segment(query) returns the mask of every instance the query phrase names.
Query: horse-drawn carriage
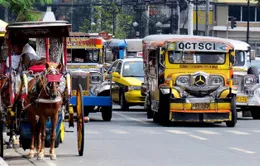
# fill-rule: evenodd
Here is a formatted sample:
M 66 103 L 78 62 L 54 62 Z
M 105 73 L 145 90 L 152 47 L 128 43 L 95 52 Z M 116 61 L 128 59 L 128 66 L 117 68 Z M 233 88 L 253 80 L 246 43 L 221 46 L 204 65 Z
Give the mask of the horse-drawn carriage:
M 8 57 L 6 61 L 7 68 L 0 76 L 0 150 L 0 156 L 3 156 L 3 147 L 4 143 L 3 136 L 3 127 L 7 127 L 7 133 L 10 137 L 8 147 L 19 144 L 24 149 L 30 149 L 29 158 L 34 157 L 34 146 L 36 145 L 39 160 L 44 157 L 44 147 L 50 147 L 50 159 L 56 159 L 54 147 L 58 147 L 60 142 L 64 140 L 64 117 L 68 114 L 69 126 L 74 126 L 74 112 L 73 108 L 70 104 L 71 92 L 71 85 L 72 83 L 70 74 L 67 70 L 67 58 L 66 37 L 68 37 L 71 25 L 64 21 L 55 21 L 53 22 L 21 22 L 8 25 L 5 37 L 8 44 Z M 78 145 L 79 156 L 83 156 L 84 142 L 84 116 L 81 85 L 78 85 L 76 96 L 77 127 Z M 16 45 L 28 39 L 31 39 L 36 42 L 36 54 L 22 50 L 20 55 L 13 55 L 19 47 Z M 20 59 L 15 69 L 14 67 L 17 59 Z

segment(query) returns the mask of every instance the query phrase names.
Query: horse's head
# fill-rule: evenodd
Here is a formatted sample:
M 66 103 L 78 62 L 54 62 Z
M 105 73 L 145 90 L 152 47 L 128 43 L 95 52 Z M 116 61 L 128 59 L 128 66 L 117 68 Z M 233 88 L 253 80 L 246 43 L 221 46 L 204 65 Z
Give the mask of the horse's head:
M 45 72 L 46 78 L 46 92 L 48 96 L 50 96 L 51 99 L 55 99 L 59 94 L 59 90 L 58 89 L 60 81 L 62 74 L 60 74 L 60 71 L 62 66 L 61 64 L 57 65 L 56 63 L 46 63 L 46 74 Z

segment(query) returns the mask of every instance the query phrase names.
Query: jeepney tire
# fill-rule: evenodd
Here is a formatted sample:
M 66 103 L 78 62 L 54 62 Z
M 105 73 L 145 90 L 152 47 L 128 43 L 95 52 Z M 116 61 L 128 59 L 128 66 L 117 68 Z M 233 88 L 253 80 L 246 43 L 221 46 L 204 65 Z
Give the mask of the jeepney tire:
M 251 66 L 248 70 L 248 74 L 251 74 L 256 76 L 257 83 L 259 83 L 259 73 L 258 69 L 254 66 Z
M 253 119 L 258 120 L 260 119 L 260 109 L 258 107 L 255 107 L 251 108 L 251 114 Z
M 120 97 L 120 107 L 122 111 L 124 111 L 129 110 L 129 106 L 126 101 L 125 98 L 124 92 L 122 91 L 121 90 Z
M 236 95 L 232 95 L 231 104 L 231 112 L 232 114 L 231 121 L 227 121 L 226 123 L 227 127 L 235 127 L 235 126 L 237 122 L 237 118 L 236 103 Z
M 157 123 L 161 122 L 160 121 L 159 113 L 154 111 L 152 112 L 153 114 L 153 122 Z
M 108 106 L 104 107 L 101 107 L 100 109 L 102 116 L 103 121 L 111 121 L 112 117 L 112 106 Z
M 159 120 L 161 125 L 165 126 L 169 126 L 170 124 L 170 110 L 169 99 L 170 95 L 165 95 L 160 92 L 160 96 L 159 109 L 158 111 L 159 115 Z
M 147 118 L 149 119 L 153 118 L 153 113 L 151 109 L 151 105 L 150 96 L 148 93 L 147 96 L 145 98 L 144 109 L 147 113 Z

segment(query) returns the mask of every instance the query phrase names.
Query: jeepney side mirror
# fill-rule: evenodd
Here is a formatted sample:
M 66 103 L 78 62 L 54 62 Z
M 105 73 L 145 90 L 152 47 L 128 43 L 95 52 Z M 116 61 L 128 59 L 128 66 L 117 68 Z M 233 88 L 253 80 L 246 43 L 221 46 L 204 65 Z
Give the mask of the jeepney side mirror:
M 117 72 L 113 72 L 112 75 L 113 76 L 111 77 L 120 78 L 120 74 Z
M 159 59 L 159 63 L 161 67 L 165 68 L 165 65 L 163 63 L 165 59 L 165 49 L 163 48 L 160 49 Z
M 141 94 L 142 96 L 146 96 L 147 88 L 145 84 L 143 82 L 141 85 Z
M 231 51 L 230 53 L 229 60 L 231 64 L 234 64 L 235 58 L 235 51 Z

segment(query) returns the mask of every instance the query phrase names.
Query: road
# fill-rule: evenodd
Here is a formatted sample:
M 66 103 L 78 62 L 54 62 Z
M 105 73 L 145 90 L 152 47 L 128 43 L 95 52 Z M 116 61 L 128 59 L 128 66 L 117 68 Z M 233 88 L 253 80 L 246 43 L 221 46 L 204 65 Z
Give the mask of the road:
M 238 125 L 234 128 L 228 128 L 223 124 L 212 125 L 198 124 L 174 124 L 169 127 L 163 127 L 154 123 L 150 120 L 146 119 L 146 113 L 138 109 L 131 111 L 123 111 L 115 110 L 113 114 L 113 118 L 111 122 L 102 122 L 100 113 L 96 113 L 90 114 L 90 122 L 85 124 L 85 151 L 83 157 L 77 156 L 76 133 L 70 132 L 76 129 L 66 128 L 69 132 L 65 133 L 65 141 L 56 150 L 58 160 L 52 161 L 47 157 L 40 161 L 35 159 L 29 160 L 25 156 L 29 153 L 20 149 L 9 149 L 5 150 L 5 161 L 11 166 L 28 166 L 32 165 L 41 166 L 41 165 L 54 166 L 58 165 L 63 166 L 87 166 L 146 166 L 170 166 L 174 165 L 181 166 L 209 166 L 226 166 L 230 165 L 243 166 L 259 166 L 260 158 L 260 121 L 249 118 L 239 118 Z M 46 148 L 46 153 L 49 151 Z

